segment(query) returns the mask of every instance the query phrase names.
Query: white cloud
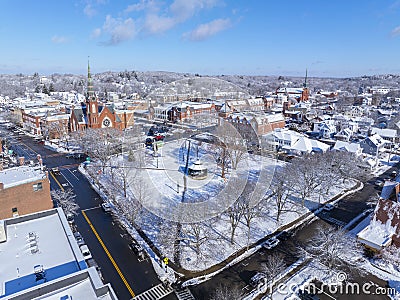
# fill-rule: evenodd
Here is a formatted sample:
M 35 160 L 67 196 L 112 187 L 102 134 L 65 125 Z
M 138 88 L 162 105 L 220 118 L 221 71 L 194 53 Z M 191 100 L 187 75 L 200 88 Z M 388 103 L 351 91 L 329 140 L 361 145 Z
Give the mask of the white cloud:
M 90 3 L 85 6 L 83 11 L 85 15 L 89 17 L 93 17 L 97 12 Z
M 129 18 L 124 20 L 119 18 L 114 18 L 107 14 L 103 28 L 104 32 L 110 34 L 110 40 L 105 44 L 111 45 L 115 45 L 127 40 L 131 39 L 136 35 L 135 25 L 133 19 Z
M 69 40 L 65 37 L 63 36 L 61 36 L 56 35 L 52 37 L 51 40 L 53 43 L 60 44 L 65 43 Z
M 170 29 L 176 25 L 176 21 L 172 18 L 171 17 L 167 17 L 159 16 L 155 14 L 148 14 L 145 21 L 144 28 L 145 31 L 152 34 L 157 34 L 162 33 Z
M 160 14 L 161 7 L 154 1 L 150 1 L 144 2 L 143 1 L 137 4 L 134 8 L 142 8 L 142 3 L 146 6 L 147 13 L 144 24 L 143 29 L 144 33 L 156 34 L 161 33 L 167 31 L 171 29 L 178 24 L 184 22 L 194 16 L 198 12 L 204 9 L 211 8 L 215 7 L 221 0 L 174 0 L 171 5 L 164 10 L 165 14 Z
M 217 19 L 208 23 L 202 24 L 192 31 L 184 34 L 183 37 L 190 40 L 195 41 L 199 41 L 207 39 L 207 38 L 216 34 L 231 27 L 232 25 L 230 19 Z
M 395 28 L 391 31 L 391 35 L 394 37 L 399 36 L 400 34 L 400 26 L 399 26 Z
M 102 31 L 101 28 L 97 28 L 93 30 L 91 36 L 92 39 L 96 39 L 97 38 L 101 35 Z
M 135 11 L 140 11 L 144 10 L 147 6 L 147 1 L 143 0 L 142 0 L 138 3 L 132 4 L 127 6 L 127 7 L 124 11 L 125 13 L 129 13 Z
M 171 12 L 177 20 L 181 22 L 186 20 L 193 16 L 195 13 L 203 9 L 207 8 L 211 8 L 217 5 L 219 1 L 217 0 L 176 0 L 171 4 L 170 9 Z

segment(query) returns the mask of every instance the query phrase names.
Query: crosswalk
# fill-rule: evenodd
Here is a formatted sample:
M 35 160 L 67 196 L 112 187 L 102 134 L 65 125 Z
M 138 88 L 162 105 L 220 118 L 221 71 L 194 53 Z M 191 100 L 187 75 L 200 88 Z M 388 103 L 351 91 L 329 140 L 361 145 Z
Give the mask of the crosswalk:
M 161 299 L 170 294 L 174 291 L 173 290 L 169 285 L 158 284 L 160 285 L 155 286 L 148 290 L 134 297 L 133 300 L 156 300 Z
M 186 289 L 176 290 L 175 289 L 175 293 L 178 299 L 179 300 L 195 300 L 194 296 L 192 294 L 188 288 L 184 288 Z

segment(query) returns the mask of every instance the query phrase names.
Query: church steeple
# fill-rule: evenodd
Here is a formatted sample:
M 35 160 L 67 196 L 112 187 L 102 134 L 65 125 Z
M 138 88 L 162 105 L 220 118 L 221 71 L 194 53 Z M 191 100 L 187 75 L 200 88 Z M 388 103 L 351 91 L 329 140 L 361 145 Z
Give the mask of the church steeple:
M 89 58 L 88 61 L 88 70 L 87 95 L 86 104 L 87 108 L 86 113 L 87 113 L 88 121 L 88 127 L 93 128 L 98 128 L 99 126 L 99 113 L 98 102 L 93 89 L 93 84 L 91 76 L 90 69 Z
M 307 88 L 307 70 L 306 68 L 305 79 L 303 86 L 305 88 Z
M 95 95 L 94 96 L 93 84 L 90 71 L 89 56 L 88 59 L 88 68 L 87 81 L 88 79 L 87 86 L 87 96 L 90 101 Z

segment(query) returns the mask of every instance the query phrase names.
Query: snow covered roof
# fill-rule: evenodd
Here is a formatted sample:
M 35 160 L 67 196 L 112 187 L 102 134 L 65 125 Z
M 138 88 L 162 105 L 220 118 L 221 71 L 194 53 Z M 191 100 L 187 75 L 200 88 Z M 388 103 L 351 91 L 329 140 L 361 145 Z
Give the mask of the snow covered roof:
M 378 221 L 372 220 L 370 225 L 357 234 L 357 236 L 360 242 L 376 250 L 380 250 L 387 246 L 391 243 L 391 239 L 394 233 L 390 230 L 385 225 Z
M 385 144 L 386 143 L 384 139 L 379 135 L 378 134 L 374 134 L 374 135 L 368 137 L 367 139 L 369 139 L 372 143 L 378 147 L 379 147 Z
M 335 146 L 334 144 L 333 150 L 350 152 L 353 153 L 357 153 L 361 147 L 360 144 L 356 143 L 351 143 L 343 141 L 336 141 Z
M 39 284 L 34 273 L 35 266 L 42 265 L 46 273 L 46 281 L 48 282 L 87 268 L 86 264 L 76 242 L 62 210 L 58 208 L 4 220 L 6 234 L 7 238 L 5 242 L 0 243 L 1 263 L 2 272 L 0 272 L 0 298 L 5 295 L 10 295 L 34 287 L 38 288 Z
M 303 88 L 290 88 L 282 87 L 277 89 L 277 93 L 282 93 L 297 94 L 301 94 L 303 92 Z
M 310 153 L 313 151 L 319 151 L 326 152 L 330 147 L 330 146 L 326 144 L 316 140 L 310 139 L 306 137 L 301 137 L 291 146 L 291 150 L 303 152 Z
M 395 138 L 397 135 L 397 130 L 393 129 L 386 129 L 388 128 L 382 129 L 373 127 L 372 129 L 371 127 L 371 133 L 374 134 L 372 135 L 377 134 L 382 137 Z
M 46 173 L 39 167 L 23 166 L 19 166 L 17 167 L 11 168 L 0 171 L 0 183 L 3 183 L 3 187 L 4 189 L 23 184 L 36 181 L 47 177 Z

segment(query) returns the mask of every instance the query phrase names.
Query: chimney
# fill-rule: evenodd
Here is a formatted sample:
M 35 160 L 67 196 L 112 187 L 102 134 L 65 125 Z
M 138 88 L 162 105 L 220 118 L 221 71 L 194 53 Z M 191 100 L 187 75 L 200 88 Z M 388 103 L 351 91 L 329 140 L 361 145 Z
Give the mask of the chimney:
M 23 166 L 25 162 L 24 157 L 22 156 L 20 157 L 19 158 L 19 162 L 20 166 Z

